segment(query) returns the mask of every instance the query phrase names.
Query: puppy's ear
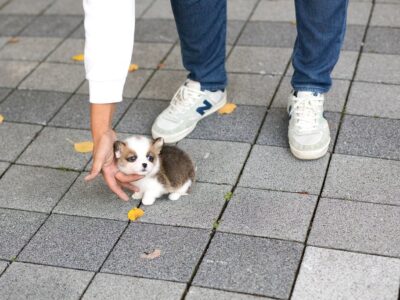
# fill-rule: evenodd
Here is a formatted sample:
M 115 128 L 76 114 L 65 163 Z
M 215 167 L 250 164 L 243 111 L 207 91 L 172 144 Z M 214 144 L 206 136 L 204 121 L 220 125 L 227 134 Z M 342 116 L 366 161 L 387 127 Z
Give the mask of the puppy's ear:
M 126 148 L 126 144 L 124 142 L 120 141 L 115 141 L 113 145 L 115 158 L 118 159 L 122 156 L 122 151 L 125 146 Z
M 163 146 L 164 142 L 163 138 L 160 137 L 154 140 L 153 141 L 153 147 L 156 153 L 159 154 L 160 154 L 161 151 Z

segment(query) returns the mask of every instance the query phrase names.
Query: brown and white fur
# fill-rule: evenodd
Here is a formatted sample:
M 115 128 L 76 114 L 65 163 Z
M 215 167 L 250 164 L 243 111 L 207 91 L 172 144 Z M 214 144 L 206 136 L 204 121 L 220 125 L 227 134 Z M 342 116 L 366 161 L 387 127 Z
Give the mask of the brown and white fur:
M 117 165 L 120 171 L 126 174 L 137 174 L 145 177 L 132 183 L 141 190 L 133 194 L 131 198 L 138 199 L 142 199 L 143 205 L 152 205 L 156 199 L 165 194 L 169 194 L 169 200 L 177 200 L 183 195 L 187 195 L 194 180 L 195 176 L 195 169 L 192 161 L 188 155 L 180 149 L 174 146 L 164 146 L 162 138 L 153 140 L 143 136 L 133 136 L 123 141 L 115 141 L 114 146 L 115 157 L 117 160 Z

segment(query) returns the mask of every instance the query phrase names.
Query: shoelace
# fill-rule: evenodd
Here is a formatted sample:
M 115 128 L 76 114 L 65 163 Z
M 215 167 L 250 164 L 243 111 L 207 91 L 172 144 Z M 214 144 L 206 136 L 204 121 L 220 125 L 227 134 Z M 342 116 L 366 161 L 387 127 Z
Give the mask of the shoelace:
M 197 100 L 201 97 L 204 96 L 204 93 L 198 90 L 194 89 L 188 87 L 183 85 L 179 89 L 175 94 L 167 110 L 170 116 L 175 115 L 173 116 L 185 114 L 195 102 Z
M 302 99 L 300 100 L 294 100 L 293 114 L 294 120 L 296 123 L 296 128 L 301 132 L 309 132 L 314 130 L 317 128 L 318 120 L 321 114 L 322 104 L 323 100 L 309 99 Z

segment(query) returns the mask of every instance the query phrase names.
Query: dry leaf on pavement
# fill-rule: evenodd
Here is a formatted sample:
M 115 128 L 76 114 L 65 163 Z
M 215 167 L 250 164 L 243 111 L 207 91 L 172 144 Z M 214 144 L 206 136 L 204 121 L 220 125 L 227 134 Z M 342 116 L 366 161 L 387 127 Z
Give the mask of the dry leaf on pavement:
M 230 114 L 234 112 L 237 107 L 236 104 L 232 103 L 228 103 L 225 105 L 220 109 L 218 111 L 219 114 Z
M 152 260 L 156 258 L 160 257 L 161 253 L 161 250 L 157 249 L 156 248 L 153 252 L 141 254 L 140 257 L 143 259 L 147 259 Z

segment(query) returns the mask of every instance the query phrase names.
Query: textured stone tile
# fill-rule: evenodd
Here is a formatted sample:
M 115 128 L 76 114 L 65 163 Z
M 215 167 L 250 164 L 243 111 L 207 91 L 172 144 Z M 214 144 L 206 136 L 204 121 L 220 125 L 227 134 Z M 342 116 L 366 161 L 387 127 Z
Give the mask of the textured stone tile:
M 132 63 L 136 64 L 141 68 L 153 68 L 153 69 L 157 68 L 160 63 L 164 58 L 172 47 L 172 44 L 158 43 L 135 43 L 133 52 Z
M 15 88 L 33 69 L 37 66 L 36 62 L 9 61 L 0 61 L 0 86 L 2 87 Z
M 268 112 L 267 116 L 257 140 L 257 144 L 284 147 L 289 148 L 288 137 L 288 128 L 289 120 L 288 115 L 285 109 L 272 109 Z M 325 117 L 328 121 L 331 133 L 331 142 L 328 151 L 332 151 L 333 149 L 334 141 L 337 135 L 340 118 L 340 114 L 338 113 L 325 112 Z
M 55 213 L 83 216 L 122 220 L 127 222 L 127 214 L 130 209 L 138 205 L 140 201 L 134 200 L 127 202 L 121 200 L 114 194 L 110 190 L 106 185 L 101 177 L 101 176 L 93 181 L 85 183 L 84 178 L 87 174 L 85 173 L 81 175 L 59 203 L 54 210 Z M 128 192 L 128 196 L 132 193 Z
M 174 18 L 172 10 L 170 1 L 162 0 L 155 0 L 155 1 L 147 11 L 143 14 L 142 18 L 145 19 L 172 19 Z
M 24 28 L 30 23 L 31 23 L 34 18 L 34 16 L 22 15 L 2 15 L 1 19 L 0 20 L 0 36 L 12 36 L 16 35 Z
M 348 6 L 347 19 L 347 23 L 350 24 L 366 25 L 368 22 L 369 17 L 372 5 L 372 3 L 364 2 L 358 2 L 350 1 Z
M 20 37 L 18 43 L 9 43 L 4 46 L 0 52 L 0 59 L 5 60 L 22 60 L 41 61 L 60 43 L 61 39 L 55 38 L 38 38 Z
M 346 80 L 335 80 L 334 78 L 332 87 L 330 91 L 325 95 L 326 99 L 324 105 L 325 111 L 342 112 L 344 104 L 346 100 L 347 95 L 350 84 L 350 82 Z M 293 89 L 290 82 L 291 78 L 286 76 L 282 81 L 278 91 L 274 99 L 272 106 L 273 107 L 285 108 L 286 110 L 288 99 L 290 93 Z
M 256 47 L 252 47 L 237 46 L 234 49 L 228 60 L 227 67 L 230 72 L 246 72 L 268 74 L 281 74 L 283 73 L 290 58 L 292 50 L 287 48 L 278 48 Z
M 0 159 L 2 160 L 11 161 L 15 160 L 36 135 L 41 128 L 41 126 L 10 123 L 3 123 L 0 127 L 0 139 L 2 145 L 0 149 Z
M 385 55 L 368 53 L 364 53 L 361 55 L 361 59 L 359 63 L 357 73 L 355 79 L 357 80 L 375 82 L 383 82 L 387 83 L 400 84 L 400 72 L 397 71 L 400 69 L 400 55 Z
M 229 0 L 227 3 L 228 13 L 227 11 L 228 19 L 229 20 L 243 20 L 243 21 L 247 20 L 255 5 L 257 1 L 255 0 Z
M 186 80 L 187 74 L 185 71 L 176 71 L 159 70 L 155 74 L 151 79 L 140 94 L 139 97 L 149 99 L 156 99 L 171 100 L 175 93 L 178 89 L 184 82 Z
M 347 25 L 347 27 L 344 42 L 342 48 L 342 50 L 353 51 L 358 51 L 360 48 L 362 44 L 363 39 L 365 30 L 365 25 Z
M 90 129 L 90 104 L 87 95 L 74 95 L 63 107 L 57 114 L 54 118 L 50 123 L 52 125 L 64 127 L 77 128 L 86 129 Z M 124 99 L 124 101 L 116 104 L 116 110 L 114 114 L 113 121 L 114 126 L 133 100 L 128 99 Z
M 4 261 L 0 261 L 0 274 L 4 273 L 3 272 L 7 267 L 9 265 L 8 262 Z
M 368 30 L 367 36 L 364 49 L 365 52 L 379 53 L 388 54 L 395 54 L 400 55 L 400 50 L 398 46 L 400 42 L 400 28 L 375 27 L 370 27 Z
M 0 207 L 28 210 L 42 212 L 50 212 L 67 190 L 78 175 L 77 173 L 73 172 L 50 169 L 44 168 L 13 165 L 7 172 L 0 181 L 0 188 L 4 192 L 0 194 Z
M 400 86 L 396 85 L 386 85 L 371 83 L 354 82 L 351 91 L 346 108 L 346 113 L 358 115 L 371 116 L 375 116 L 400 119 Z
M 278 76 L 263 75 L 247 74 L 233 74 L 229 74 L 228 99 L 229 102 L 233 102 L 237 104 L 250 105 L 256 105 L 263 106 L 267 107 L 270 103 L 279 82 L 280 77 Z
M 305 195 L 244 188 L 237 188 L 235 193 L 222 217 L 221 225 L 218 230 L 226 232 L 274 238 L 285 239 L 303 242 L 305 240 L 310 221 L 313 213 L 317 198 L 316 196 Z
M 195 183 L 192 188 L 192 192 L 188 196 L 184 196 L 177 201 L 172 202 L 166 199 L 157 200 L 155 204 L 145 208 L 145 215 L 140 220 L 140 222 L 167 225 L 192 227 L 199 228 L 212 229 L 214 221 L 217 220 L 221 210 L 225 202 L 224 195 L 231 190 L 231 186 L 221 185 L 215 185 L 203 183 Z
M 296 18 L 295 13 L 294 1 L 276 1 L 262 0 L 258 5 L 254 13 L 251 18 L 252 21 L 256 20 L 265 21 L 278 21 L 295 22 Z
M 11 1 L 0 10 L 0 14 L 21 14 L 34 15 L 39 14 L 47 8 L 53 1 L 54 0 L 37 0 L 33 1 L 27 0 L 14 0 L 12 1 Z
M 383 160 L 371 158 L 339 155 L 335 154 L 332 158 L 324 188 L 323 195 L 325 197 L 351 199 L 355 200 L 379 203 L 387 204 L 400 205 L 400 184 L 398 180 L 398 174 L 400 174 L 400 161 L 395 161 Z
M 305 255 L 295 287 L 292 299 L 381 299 L 396 299 L 398 292 L 398 279 L 400 275 L 400 260 L 396 259 L 333 250 L 308 247 L 306 250 Z
M 78 16 L 67 16 L 45 15 L 41 15 L 32 22 L 32 24 L 22 31 L 21 36 L 32 36 L 39 37 L 43 36 L 50 37 L 58 37 L 63 38 L 70 34 L 73 30 L 77 28 L 82 21 L 82 17 Z
M 227 45 L 233 45 L 236 41 L 245 23 L 244 21 L 228 21 L 227 28 Z
M 189 138 L 194 138 L 214 140 L 220 140 L 244 142 L 253 143 L 256 137 L 264 116 L 266 112 L 266 108 L 262 107 L 248 106 L 238 106 L 233 114 L 226 115 L 214 114 L 200 121 L 193 132 L 189 136 Z
M 4 46 L 6 44 L 7 44 L 10 38 L 6 37 L 0 37 L 0 48 Z
M 318 160 L 310 161 L 301 161 L 292 156 L 289 149 L 277 147 L 263 146 L 256 145 L 253 148 L 242 175 L 239 185 L 245 187 L 260 188 L 284 191 L 299 192 L 307 192 L 311 194 L 319 194 L 322 184 L 328 162 L 329 156 L 327 155 Z
M 80 39 L 85 39 L 85 35 L 84 24 L 82 24 L 78 26 L 77 29 L 74 30 L 72 34 L 69 35 L 69 38 Z
M 32 89 L 47 90 L 63 92 L 74 92 L 80 85 L 84 80 L 85 76 L 84 74 L 85 72 L 83 66 L 63 64 L 53 63 L 42 63 L 39 67 L 22 82 L 20 86 L 21 89 Z
M 164 279 L 173 281 L 186 282 L 189 280 L 200 257 L 207 243 L 209 236 L 209 232 L 205 230 L 166 226 L 136 223 L 131 223 L 108 258 L 101 271 L 158 279 Z M 141 258 L 142 255 L 153 251 L 158 248 L 161 252 L 160 257 L 152 260 Z
M 0 258 L 11 260 L 16 257 L 21 250 L 44 221 L 47 215 L 37 213 L 20 211 L 14 210 L 0 209 L 0 227 L 1 225 L 0 238 L 1 245 L 0 252 Z
M 174 20 L 150 19 L 141 19 L 136 22 L 135 33 L 135 41 L 140 42 L 149 42 L 170 43 L 174 43 L 178 38 L 175 22 Z
M 396 120 L 353 116 L 345 116 L 339 135 L 338 142 L 335 149 L 335 152 L 344 154 L 355 155 L 360 155 L 393 159 L 400 159 L 400 154 L 399 150 L 400 146 L 400 131 L 398 130 L 400 125 L 400 120 Z
M 400 257 L 400 207 L 349 201 L 345 200 L 327 199 L 322 199 L 319 204 L 308 241 L 311 245 L 356 251 Z
M 180 298 L 184 291 L 186 286 L 185 284 L 173 282 L 156 280 L 143 278 L 139 278 L 117 275 L 98 273 L 82 299 L 86 300 L 93 299 L 119 299 L 124 300 L 132 299 L 132 294 L 136 300 L 156 300 L 160 299 L 167 300 L 175 300 Z
M 10 164 L 5 162 L 0 162 L 0 178 L 1 176 L 6 170 Z
M 165 101 L 145 100 L 136 100 L 127 112 L 120 122 L 116 128 L 118 132 L 123 132 L 134 133 L 138 134 L 151 135 L 151 127 L 155 119 L 168 105 Z
M 69 38 L 64 41 L 46 60 L 46 61 L 53 62 L 70 63 L 79 64 L 83 64 L 83 62 L 73 61 L 72 57 L 78 54 L 84 53 L 84 40 L 82 39 L 75 39 Z
M 35 123 L 45 125 L 59 109 L 68 98 L 69 94 L 53 92 L 32 91 L 24 90 L 16 90 L 2 103 L 0 105 L 0 110 L 3 115 L 6 116 L 7 120 Z
M 191 156 L 197 167 L 197 179 L 201 181 L 217 183 L 235 184 L 244 162 L 250 149 L 250 145 L 243 143 L 199 140 L 191 140 L 187 139 L 180 142 L 178 146 L 184 150 Z
M 194 285 L 199 285 L 205 287 L 217 288 L 232 291 L 249 293 L 280 298 L 289 298 L 290 291 L 300 259 L 302 251 L 302 245 L 294 242 L 273 240 L 262 238 L 228 234 L 222 233 L 216 233 L 198 271 L 194 280 Z
M 13 90 L 9 88 L 0 88 L 0 102 L 4 100 L 10 93 Z
M 68 15 L 82 15 L 84 14 L 82 2 L 77 0 L 56 0 L 50 8 L 46 10 L 45 14 Z
M 78 299 L 93 276 L 93 273 L 89 272 L 46 266 L 22 263 L 13 263 L 7 270 L 0 280 L 0 287 L 2 296 L 8 299 Z
M 273 299 L 271 298 L 262 297 L 258 296 L 254 296 L 224 291 L 204 288 L 200 287 L 191 286 L 191 287 L 185 299 L 192 300 L 201 300 L 205 299 L 216 300 L 252 300 Z
M 94 271 L 98 270 L 127 224 L 120 222 L 110 220 L 87 218 L 53 214 L 49 218 L 17 258 L 22 261 L 39 263 Z
M 143 14 L 152 3 L 152 1 L 144 0 L 136 0 L 135 3 L 135 11 L 137 20 L 140 16 L 144 15 Z
M 371 26 L 381 26 L 396 27 L 400 27 L 399 21 L 400 17 L 400 7 L 396 4 L 379 4 L 379 3 L 375 5 L 374 10 L 371 21 Z
M 83 130 L 64 129 L 47 127 L 40 134 L 21 156 L 18 161 L 18 163 L 22 163 L 30 165 L 49 166 L 49 167 L 75 169 L 83 169 L 83 168 L 91 157 L 91 153 L 77 153 L 74 149 L 72 142 L 82 142 L 91 140 L 91 136 L 89 131 Z

